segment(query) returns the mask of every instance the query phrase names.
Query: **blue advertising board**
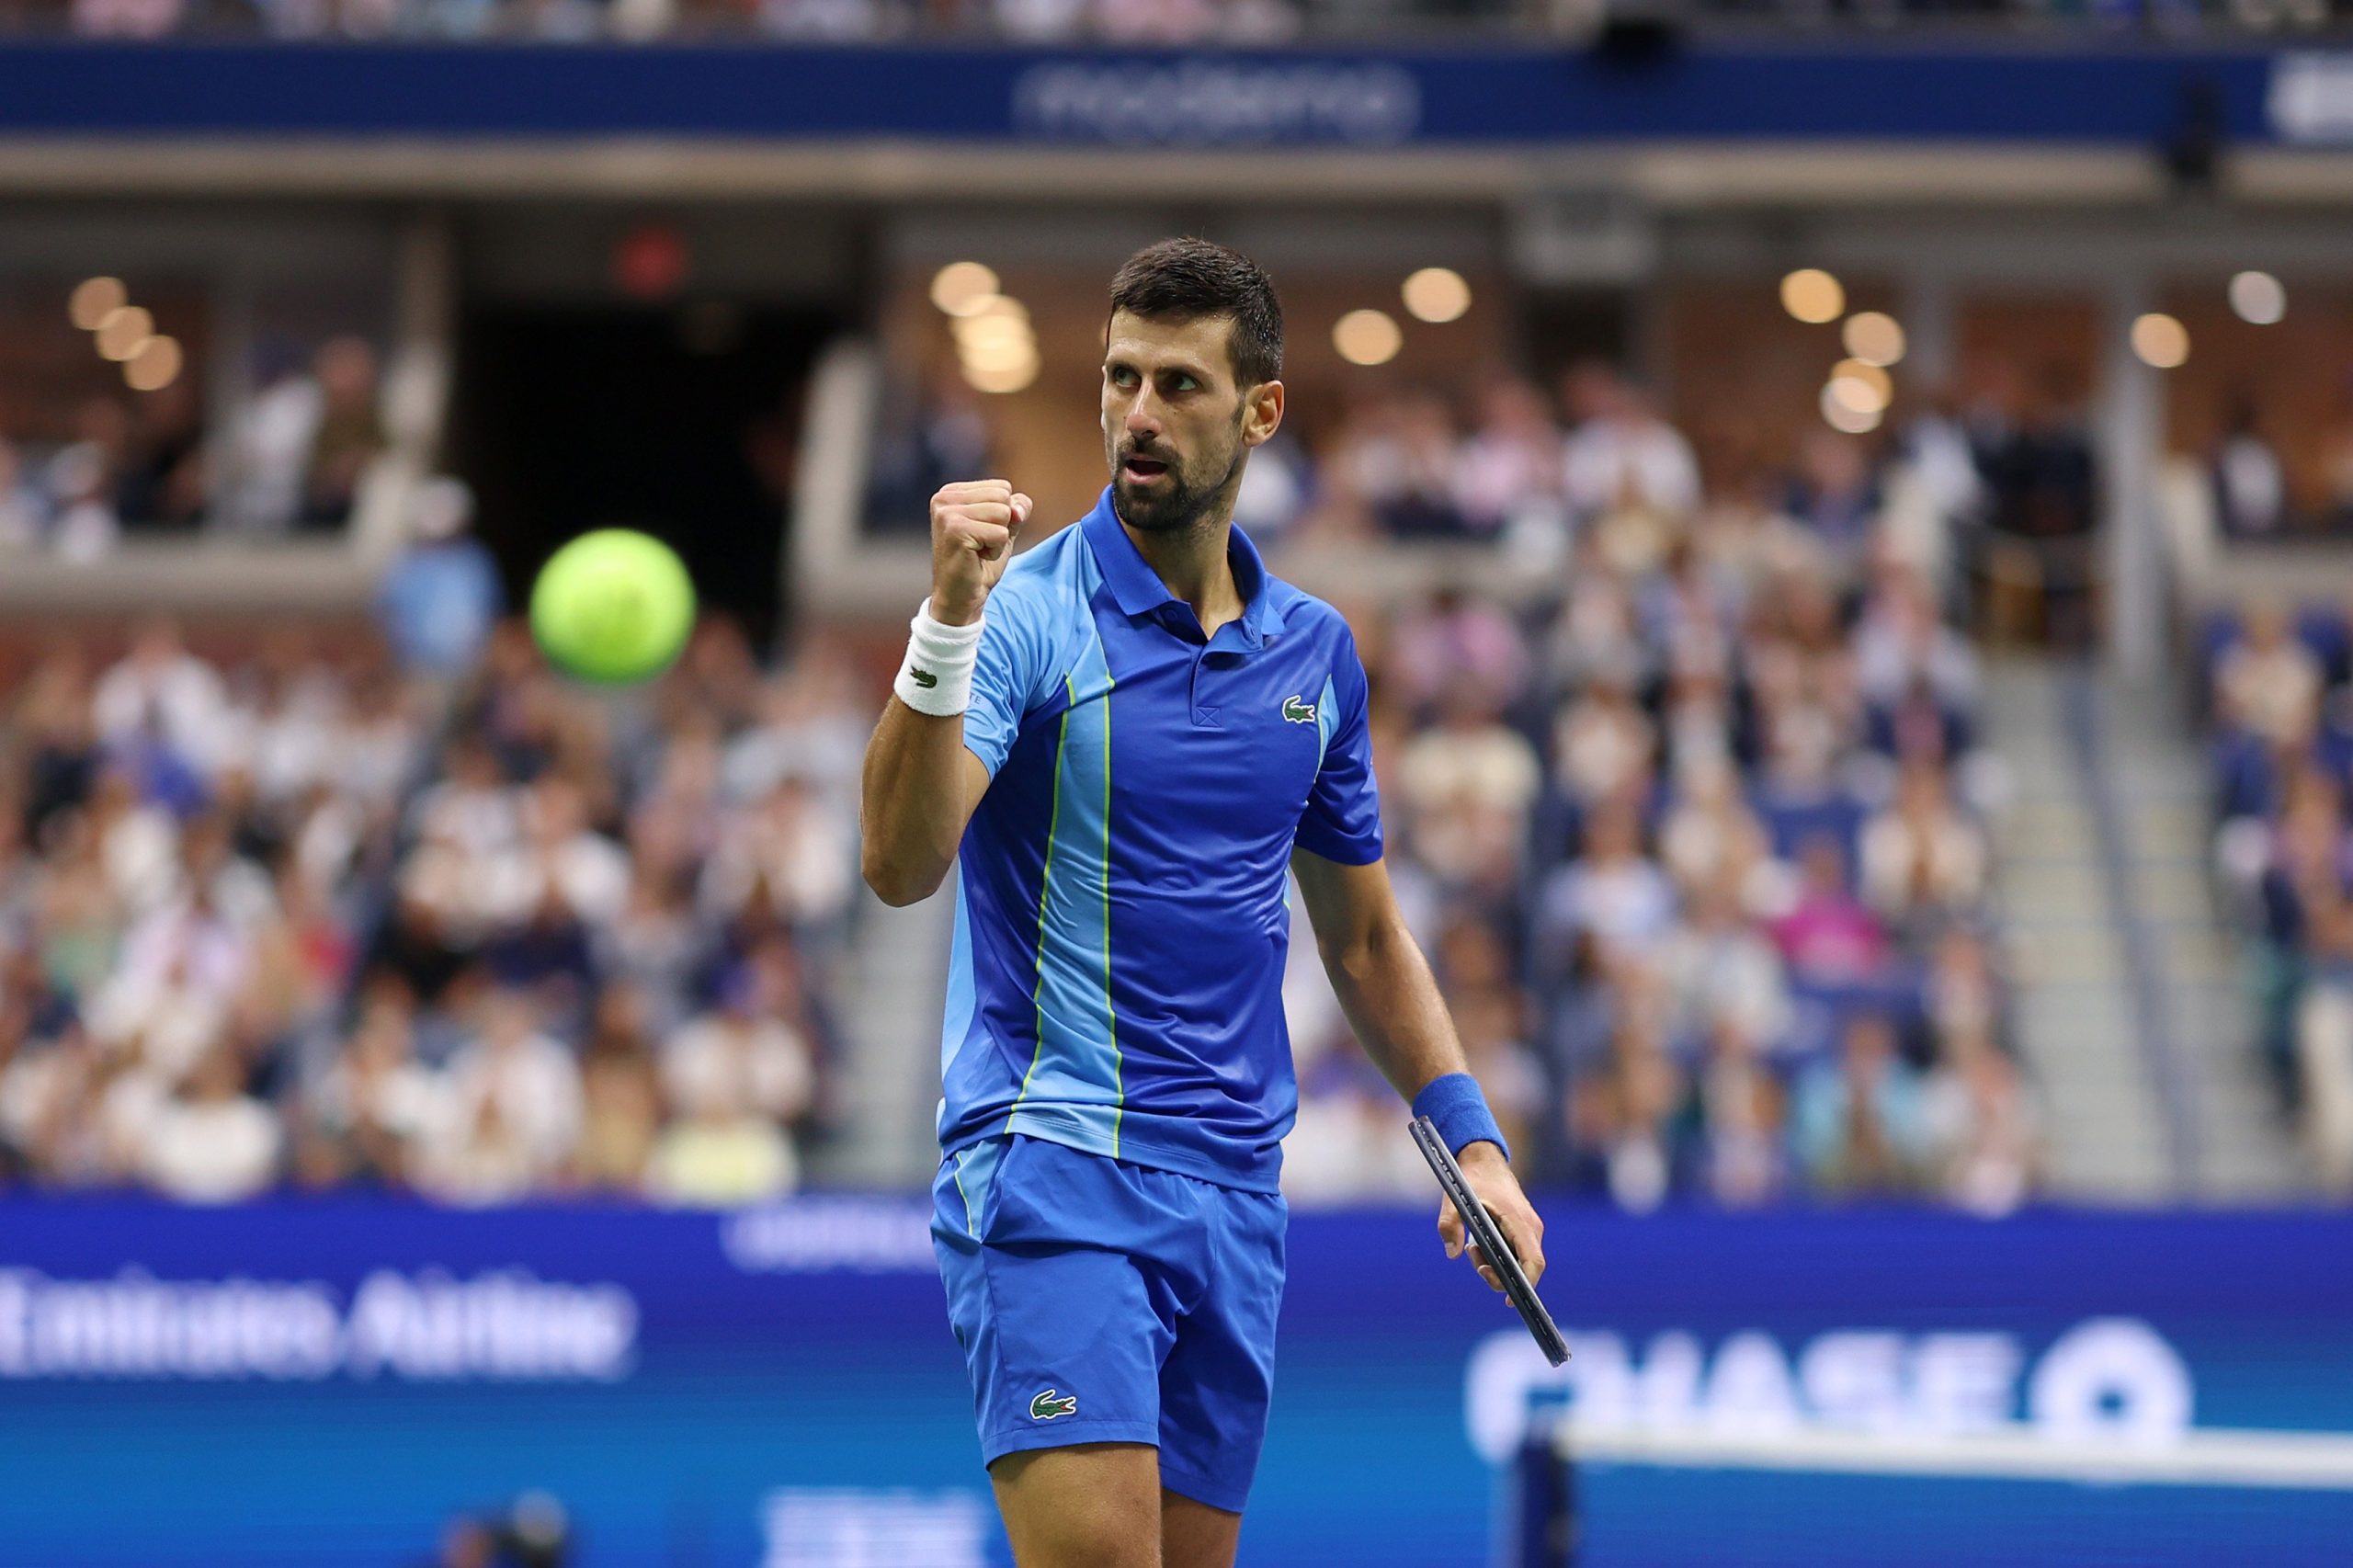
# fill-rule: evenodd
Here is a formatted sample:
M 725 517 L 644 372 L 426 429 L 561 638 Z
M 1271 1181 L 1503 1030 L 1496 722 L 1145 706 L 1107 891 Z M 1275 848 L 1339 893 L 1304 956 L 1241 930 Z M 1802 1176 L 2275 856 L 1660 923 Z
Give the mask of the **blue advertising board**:
M 719 1217 L 576 1205 L 474 1212 L 348 1198 L 191 1211 L 142 1201 L 12 1199 L 0 1201 L 0 1557 L 5 1568 L 422 1564 L 449 1518 L 534 1491 L 555 1497 L 573 1522 L 576 1563 L 962 1568 L 1004 1563 L 918 1202 L 831 1197 Z M 1501 1467 L 1547 1415 L 1736 1431 L 2088 1434 L 2151 1451 L 2212 1439 L 2339 1449 L 2353 1442 L 2353 1214 L 2027 1215 L 1995 1223 L 1912 1211 L 1651 1216 L 1550 1211 L 1548 1294 L 1577 1352 L 1560 1372 L 1544 1367 L 1503 1304 L 1439 1252 L 1425 1211 L 1296 1215 L 1273 1425 L 1241 1559 L 1267 1568 L 1477 1568 L 1495 1560 Z M 2343 1563 L 2353 1542 L 2353 1490 L 2284 1484 L 2092 1484 L 1927 1475 L 1881 1477 L 1607 1462 L 1579 1469 L 1584 1564 Z
M 0 136 L 533 139 L 666 136 L 826 142 L 873 140 L 998 144 L 1252 148 L 1541 145 L 1641 141 L 1791 140 L 2155 146 L 2194 127 L 2230 142 L 2343 142 L 2353 139 L 2353 55 L 2099 44 L 2071 48 L 1749 46 L 1707 42 L 1640 62 L 1571 48 L 1158 51 L 1017 49 L 373 43 L 357 45 L 16 42 L 0 45 Z

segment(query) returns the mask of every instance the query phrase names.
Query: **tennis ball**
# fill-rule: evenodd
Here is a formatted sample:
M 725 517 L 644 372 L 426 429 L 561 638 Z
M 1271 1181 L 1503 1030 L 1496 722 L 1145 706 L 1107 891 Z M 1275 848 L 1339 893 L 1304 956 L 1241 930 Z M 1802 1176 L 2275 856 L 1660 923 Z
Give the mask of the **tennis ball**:
M 584 534 L 560 548 L 540 571 L 530 595 L 530 624 L 540 646 L 551 663 L 579 679 L 610 685 L 642 681 L 661 673 L 676 659 L 692 627 L 697 603 L 691 581 L 676 555 L 662 541 L 634 530 L 608 528 Z

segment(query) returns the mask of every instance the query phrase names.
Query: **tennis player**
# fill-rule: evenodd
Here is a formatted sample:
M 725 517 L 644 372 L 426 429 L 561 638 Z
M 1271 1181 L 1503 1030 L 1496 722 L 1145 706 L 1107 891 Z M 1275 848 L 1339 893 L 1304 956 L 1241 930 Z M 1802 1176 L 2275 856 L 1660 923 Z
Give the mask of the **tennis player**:
M 1249 452 L 1276 433 L 1284 411 L 1281 309 L 1268 276 L 1240 253 L 1178 238 L 1139 251 L 1111 282 L 1099 402 L 1110 484 L 1085 519 L 1012 558 L 1032 503 L 1001 479 L 947 485 L 931 501 L 933 581 L 863 771 L 864 875 L 881 897 L 901 905 L 927 896 L 960 865 L 948 994 L 934 1232 L 954 1329 L 973 1384 L 983 1452 L 1020 1568 L 1228 1568 L 1267 1426 L 1287 1220 L 1277 1175 L 1297 1095 L 1279 994 L 1288 943 L 1287 869 L 1298 876 L 1326 970 L 1358 1037 L 1417 1112 L 1430 1114 L 1533 1277 L 1541 1273 L 1540 1228 L 1389 884 L 1368 733 L 1367 680 L 1347 625 L 1332 608 L 1271 575 L 1231 517 Z M 1449 1256 L 1465 1250 L 1460 1217 L 1442 1203 L 1439 1229 Z

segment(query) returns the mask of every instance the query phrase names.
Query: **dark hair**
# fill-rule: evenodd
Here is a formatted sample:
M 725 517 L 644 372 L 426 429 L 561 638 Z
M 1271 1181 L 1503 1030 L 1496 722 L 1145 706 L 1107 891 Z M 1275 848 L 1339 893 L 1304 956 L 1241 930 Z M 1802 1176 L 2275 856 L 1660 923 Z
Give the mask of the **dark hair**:
M 1198 237 L 1164 239 L 1135 253 L 1119 269 L 1110 285 L 1110 309 L 1157 321 L 1188 321 L 1221 315 L 1229 319 L 1229 354 L 1239 384 L 1248 388 L 1279 377 L 1283 352 L 1283 315 L 1272 279 L 1262 267 L 1237 251 Z

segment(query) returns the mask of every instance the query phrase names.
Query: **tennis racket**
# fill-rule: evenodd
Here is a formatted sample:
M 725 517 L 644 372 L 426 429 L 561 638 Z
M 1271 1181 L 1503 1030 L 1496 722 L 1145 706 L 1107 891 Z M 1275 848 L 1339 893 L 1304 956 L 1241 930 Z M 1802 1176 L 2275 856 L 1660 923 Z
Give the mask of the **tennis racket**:
M 1410 1124 L 1412 1134 L 1444 1193 L 1463 1219 L 1470 1239 L 1501 1277 L 1506 1293 L 1552 1366 L 1560 1366 L 1570 1357 L 1569 1348 L 1504 1234 L 1469 1183 L 1429 1117 L 1415 1117 Z

